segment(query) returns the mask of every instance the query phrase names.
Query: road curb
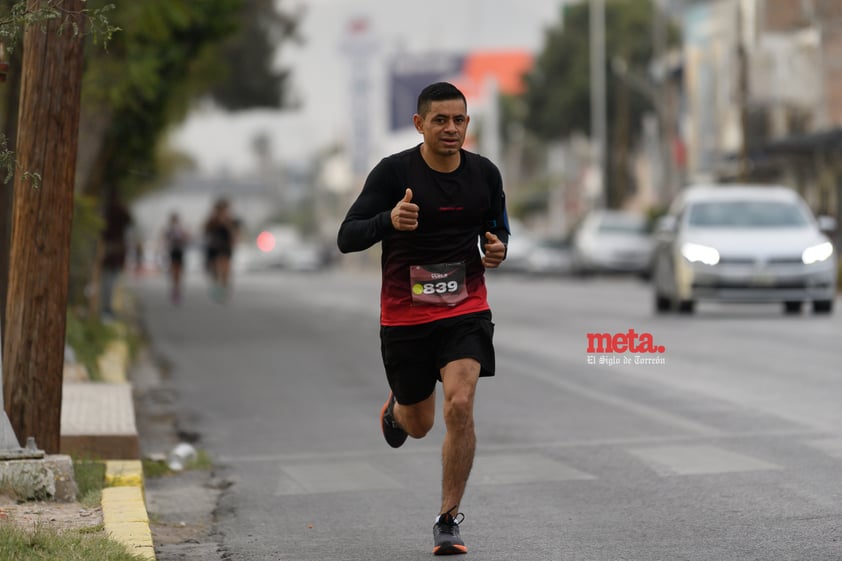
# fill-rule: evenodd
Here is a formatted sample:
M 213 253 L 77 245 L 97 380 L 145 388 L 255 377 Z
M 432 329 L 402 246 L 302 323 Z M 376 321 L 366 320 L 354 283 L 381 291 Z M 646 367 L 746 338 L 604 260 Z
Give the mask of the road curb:
M 109 537 L 123 544 L 133 553 L 145 559 L 155 561 L 156 557 L 145 498 L 144 482 L 142 462 L 137 459 L 110 459 L 105 461 L 105 486 L 102 491 L 101 505 L 105 530 Z M 107 350 L 100 359 L 99 364 L 105 384 L 115 387 L 127 386 L 129 390 L 129 404 L 122 410 L 130 412 L 130 431 L 137 440 L 134 408 L 131 399 L 132 384 L 128 377 L 130 362 L 127 342 L 122 338 L 110 343 Z
M 150 560 L 156 559 L 144 494 L 142 464 L 137 460 L 113 460 L 106 462 L 106 473 L 105 478 L 107 487 L 103 489 L 101 502 L 105 531 L 111 538 L 124 544 L 133 553 Z

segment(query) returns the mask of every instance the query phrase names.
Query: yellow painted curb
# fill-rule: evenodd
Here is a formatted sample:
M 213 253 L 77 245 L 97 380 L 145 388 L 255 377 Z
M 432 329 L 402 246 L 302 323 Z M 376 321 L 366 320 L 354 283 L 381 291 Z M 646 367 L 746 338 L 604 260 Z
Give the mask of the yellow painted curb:
M 129 523 L 113 524 L 106 529 L 111 538 L 122 543 L 128 548 L 130 552 L 153 561 L 156 559 L 151 534 L 148 523 L 137 522 Z
M 106 470 L 105 477 L 106 485 L 110 487 L 123 486 L 134 486 L 143 487 L 143 482 L 142 463 L 138 460 L 114 460 L 106 462 Z
M 113 383 L 126 381 L 126 373 L 129 360 L 129 349 L 127 341 L 121 338 L 113 341 L 108 344 L 103 354 L 98 357 L 98 366 L 104 382 L 109 382 Z
M 149 524 L 143 489 L 142 465 L 140 461 L 132 460 L 128 461 L 106 461 L 106 482 L 111 486 L 103 489 L 101 502 L 105 529 L 110 537 L 124 544 L 134 553 L 151 560 L 155 560 L 154 545 Z

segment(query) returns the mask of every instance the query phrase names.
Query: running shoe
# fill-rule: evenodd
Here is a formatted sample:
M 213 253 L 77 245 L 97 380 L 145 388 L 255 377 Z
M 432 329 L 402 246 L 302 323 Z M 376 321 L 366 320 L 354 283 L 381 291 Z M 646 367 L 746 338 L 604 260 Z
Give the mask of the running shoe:
M 455 517 L 450 513 L 458 507 L 454 506 L 451 510 L 439 516 L 433 528 L 434 544 L 433 553 L 436 555 L 444 555 L 463 554 L 467 553 L 467 548 L 461 538 L 460 533 L 459 526 L 464 519 L 464 514 L 458 512 Z
M 393 409 L 396 402 L 394 394 L 390 392 L 390 396 L 384 404 L 380 414 L 381 426 L 384 437 L 388 444 L 393 448 L 397 448 L 403 445 L 407 438 L 407 433 L 402 429 L 393 416 Z

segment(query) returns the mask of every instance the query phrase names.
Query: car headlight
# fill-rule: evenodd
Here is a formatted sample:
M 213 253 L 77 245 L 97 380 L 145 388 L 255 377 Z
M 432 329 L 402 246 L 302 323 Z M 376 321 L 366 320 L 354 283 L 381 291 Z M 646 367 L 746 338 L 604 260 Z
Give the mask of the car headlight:
M 802 260 L 804 264 L 812 264 L 818 262 L 825 261 L 831 257 L 833 253 L 833 245 L 829 242 L 825 242 L 820 244 L 812 246 L 804 250 L 802 254 Z
M 681 248 L 681 253 L 687 261 L 692 262 L 690 263 L 700 262 L 707 265 L 716 265 L 720 259 L 720 254 L 715 248 L 699 244 L 691 243 L 684 243 Z

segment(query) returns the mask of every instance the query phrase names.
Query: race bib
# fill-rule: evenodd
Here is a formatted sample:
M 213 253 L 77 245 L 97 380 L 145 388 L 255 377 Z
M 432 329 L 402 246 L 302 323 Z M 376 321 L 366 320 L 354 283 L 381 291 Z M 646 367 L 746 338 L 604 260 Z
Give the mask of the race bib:
M 465 283 L 466 271 L 464 262 L 427 265 L 415 265 L 410 267 L 410 277 L 412 300 L 413 305 L 455 306 L 465 300 L 468 296 Z

